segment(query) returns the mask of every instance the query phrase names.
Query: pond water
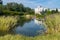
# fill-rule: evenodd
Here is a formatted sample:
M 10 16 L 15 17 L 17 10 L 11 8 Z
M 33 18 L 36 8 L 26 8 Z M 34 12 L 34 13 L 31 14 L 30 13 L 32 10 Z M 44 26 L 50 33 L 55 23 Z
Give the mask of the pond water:
M 31 20 L 27 22 L 24 22 L 24 24 L 22 26 L 20 25 L 14 28 L 13 30 L 15 34 L 19 34 L 27 36 L 34 36 L 38 35 L 43 34 L 46 29 L 45 30 L 44 25 L 37 23 L 40 21 L 33 19 L 35 20 Z

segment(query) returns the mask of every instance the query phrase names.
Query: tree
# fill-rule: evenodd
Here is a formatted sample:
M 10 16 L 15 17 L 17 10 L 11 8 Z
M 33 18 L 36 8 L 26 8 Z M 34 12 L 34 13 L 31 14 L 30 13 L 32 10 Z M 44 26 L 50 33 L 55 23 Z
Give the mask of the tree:
M 50 9 L 46 9 L 44 12 L 44 15 L 48 14 L 46 15 L 50 14 L 51 14 L 51 13 Z
M 0 0 L 0 4 L 2 4 L 2 0 Z
M 52 15 L 53 14 L 57 12 L 54 10 L 51 11 Z
M 14 2 L 12 3 L 8 3 L 5 5 L 3 5 L 3 10 L 5 10 L 17 12 L 23 13 L 32 14 L 33 13 L 34 15 L 34 10 L 28 7 L 24 7 L 24 5 L 20 3 L 20 4 Z
M 0 4 L 0 16 L 2 13 L 2 4 Z
M 7 3 L 7 5 L 5 5 L 5 9 L 12 11 L 16 11 L 21 12 L 25 11 L 25 8 L 23 4 L 19 4 L 12 2 L 14 3 Z
M 58 13 L 58 9 L 56 7 L 56 13 Z

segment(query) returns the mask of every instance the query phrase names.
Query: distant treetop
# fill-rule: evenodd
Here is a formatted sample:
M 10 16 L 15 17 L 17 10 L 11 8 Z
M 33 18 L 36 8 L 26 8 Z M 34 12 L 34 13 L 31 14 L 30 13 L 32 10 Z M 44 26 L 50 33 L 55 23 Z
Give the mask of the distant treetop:
M 2 4 L 2 0 L 0 0 L 0 4 Z

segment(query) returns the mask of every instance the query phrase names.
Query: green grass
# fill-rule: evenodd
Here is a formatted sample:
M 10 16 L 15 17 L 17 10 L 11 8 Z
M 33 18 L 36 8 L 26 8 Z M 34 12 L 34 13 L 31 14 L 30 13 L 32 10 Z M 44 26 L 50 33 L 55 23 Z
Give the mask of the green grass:
M 60 40 L 60 34 L 58 33 L 56 34 L 51 34 L 45 35 L 41 35 L 33 37 L 28 37 L 26 36 L 16 34 L 18 35 L 14 35 L 8 34 L 4 36 L 0 36 L 0 40 Z
M 9 16 L 5 17 L 6 16 L 0 16 L 0 31 L 9 31 L 10 28 L 15 26 L 16 25 L 18 20 L 17 17 L 13 16 Z
M 60 14 L 51 14 L 53 15 L 46 16 L 46 20 L 45 23 L 46 21 L 47 32 L 50 33 L 48 32 L 52 33 L 56 32 L 54 33 L 59 32 L 60 32 Z

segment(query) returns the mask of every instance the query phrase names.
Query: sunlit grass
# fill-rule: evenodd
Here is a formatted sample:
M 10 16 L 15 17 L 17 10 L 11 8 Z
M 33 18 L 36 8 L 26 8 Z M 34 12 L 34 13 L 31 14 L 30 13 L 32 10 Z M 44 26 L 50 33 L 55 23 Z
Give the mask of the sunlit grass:
M 59 32 L 56 36 L 56 32 L 55 34 L 51 34 L 50 36 L 50 34 L 46 35 L 40 35 L 33 37 L 31 37 L 20 35 L 17 34 L 15 35 L 8 34 L 4 36 L 0 36 L 0 40 L 60 40 L 60 36 Z
M 48 28 L 47 32 L 50 33 L 48 32 L 53 33 L 55 33 L 60 32 L 60 14 L 55 14 L 47 16 L 46 15 L 46 20 L 47 30 Z
M 18 20 L 17 17 L 13 16 L 9 16 L 5 17 L 6 16 L 0 16 L 0 31 L 8 31 L 10 28 L 15 26 L 16 25 Z

